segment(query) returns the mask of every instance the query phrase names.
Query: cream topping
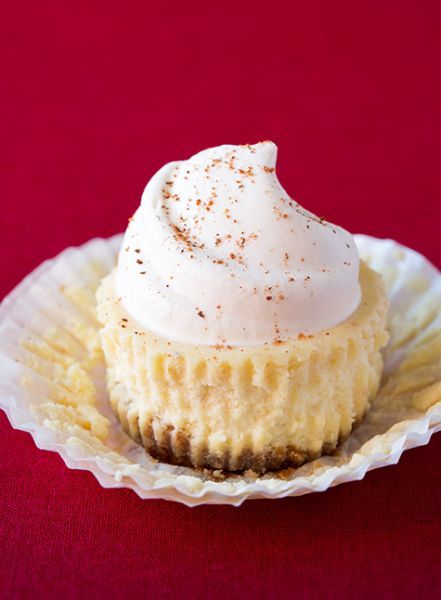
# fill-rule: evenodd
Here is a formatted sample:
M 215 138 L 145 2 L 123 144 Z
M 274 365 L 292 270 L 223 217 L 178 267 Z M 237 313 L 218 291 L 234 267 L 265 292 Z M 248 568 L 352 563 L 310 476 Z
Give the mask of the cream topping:
M 116 278 L 116 292 L 126 311 L 143 327 L 164 338 L 195 344 L 248 345 L 276 342 L 314 333 L 337 325 L 352 314 L 360 302 L 359 269 L 358 253 L 352 236 L 345 230 L 313 215 L 290 198 L 279 182 L 275 171 L 277 148 L 271 141 L 241 146 L 225 145 L 205 150 L 186 160 L 167 164 L 156 173 L 145 188 L 140 207 L 130 221 L 119 256 Z

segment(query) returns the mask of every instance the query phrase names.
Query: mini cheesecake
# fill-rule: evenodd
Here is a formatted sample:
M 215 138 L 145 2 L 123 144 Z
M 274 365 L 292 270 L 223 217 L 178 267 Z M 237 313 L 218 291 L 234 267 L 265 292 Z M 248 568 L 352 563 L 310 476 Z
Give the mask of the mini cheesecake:
M 172 464 L 235 471 L 251 469 L 258 473 L 299 465 L 335 450 L 363 417 L 377 391 L 382 373 L 381 349 L 389 339 L 386 330 L 387 301 L 381 277 L 359 259 L 352 235 L 310 214 L 289 198 L 275 177 L 275 146 L 267 142 L 253 146 L 238 147 L 224 146 L 162 169 L 148 185 L 140 208 L 128 228 L 115 270 L 103 281 L 97 293 L 98 318 L 102 324 L 101 339 L 107 365 L 107 379 L 111 405 L 126 432 L 158 460 Z M 252 215 L 253 205 L 261 211 Z

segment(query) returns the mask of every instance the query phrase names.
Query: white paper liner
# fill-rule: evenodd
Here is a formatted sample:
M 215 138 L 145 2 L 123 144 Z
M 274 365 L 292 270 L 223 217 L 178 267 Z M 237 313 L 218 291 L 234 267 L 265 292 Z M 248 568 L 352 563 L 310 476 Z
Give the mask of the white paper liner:
M 356 237 L 361 256 L 384 277 L 391 303 L 389 325 L 392 339 L 385 351 L 385 375 L 383 385 L 366 418 L 334 455 L 318 459 L 299 468 L 257 478 L 254 474 L 224 476 L 221 472 L 212 473 L 158 463 L 123 433 L 107 402 L 105 387 L 105 369 L 98 338 L 98 324 L 95 318 L 94 293 L 101 279 L 113 266 L 123 236 L 118 235 L 107 240 L 95 239 L 78 248 L 69 248 L 31 273 L 0 305 L 0 405 L 15 428 L 30 432 L 39 448 L 58 452 L 68 467 L 91 471 L 103 487 L 124 487 L 133 489 L 141 498 L 160 498 L 182 502 L 189 506 L 208 503 L 240 505 L 245 499 L 286 497 L 321 491 L 344 482 L 362 479 L 368 470 L 396 463 L 405 449 L 426 444 L 433 433 L 441 428 L 441 368 L 440 363 L 441 323 L 441 274 L 423 256 L 390 240 L 381 240 L 361 235 Z

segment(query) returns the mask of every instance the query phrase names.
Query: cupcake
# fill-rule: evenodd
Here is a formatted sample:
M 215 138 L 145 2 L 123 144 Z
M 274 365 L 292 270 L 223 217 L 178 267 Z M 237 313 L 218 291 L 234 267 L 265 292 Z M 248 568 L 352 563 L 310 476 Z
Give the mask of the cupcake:
M 382 370 L 381 350 L 388 338 L 385 327 L 387 303 L 381 277 L 360 260 L 353 238 L 347 231 L 310 213 L 289 197 L 275 176 L 277 148 L 271 141 L 241 146 L 225 145 L 200 152 L 186 161 L 168 163 L 154 175 L 144 191 L 140 206 L 129 223 L 116 267 L 102 283 L 96 295 L 111 404 L 125 431 L 155 458 L 172 464 L 235 471 L 251 469 L 258 473 L 298 465 L 334 450 L 364 415 L 378 388 Z

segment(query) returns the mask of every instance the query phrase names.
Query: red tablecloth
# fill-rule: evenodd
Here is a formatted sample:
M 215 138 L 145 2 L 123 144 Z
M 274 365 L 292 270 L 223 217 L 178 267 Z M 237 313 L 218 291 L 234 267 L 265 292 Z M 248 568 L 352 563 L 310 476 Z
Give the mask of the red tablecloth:
M 0 10 L 0 92 L 1 296 L 7 293 L 29 271 L 67 246 L 123 230 L 149 177 L 166 161 L 182 158 L 211 145 L 273 139 L 279 144 L 281 182 L 304 206 L 354 231 L 395 239 L 420 251 L 441 266 L 440 229 L 441 44 L 439 3 L 401 1 L 277 3 L 279 2 L 6 2 Z M 441 434 L 426 447 L 407 452 L 397 466 L 369 473 L 363 482 L 346 484 L 325 493 L 278 501 L 251 501 L 236 509 L 224 507 L 187 508 L 162 501 L 141 501 L 130 490 L 103 490 L 90 473 L 68 470 L 57 455 L 38 450 L 28 434 L 13 430 L 2 413 L 0 419 L 0 596 L 5 598 L 162 597 L 222 598 L 349 597 L 434 597 L 440 592 Z

